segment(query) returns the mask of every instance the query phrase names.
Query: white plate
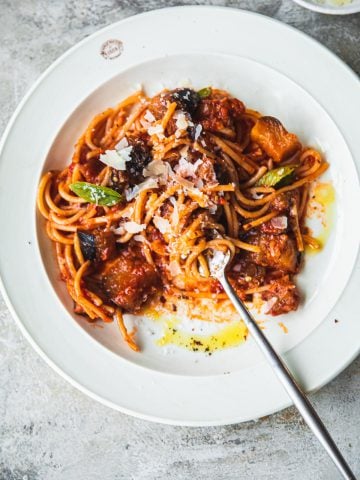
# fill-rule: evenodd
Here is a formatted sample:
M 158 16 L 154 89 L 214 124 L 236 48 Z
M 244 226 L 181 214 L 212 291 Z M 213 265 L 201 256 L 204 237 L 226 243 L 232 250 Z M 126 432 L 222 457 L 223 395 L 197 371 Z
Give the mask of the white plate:
M 301 309 L 286 319 L 289 335 L 282 334 L 275 321 L 266 331 L 308 390 L 317 388 L 341 371 L 359 352 L 359 300 L 354 292 L 359 280 L 359 269 L 354 270 L 346 289 L 358 252 L 360 223 L 353 210 L 360 200 L 357 172 L 352 160 L 360 157 L 356 126 L 357 113 L 360 107 L 359 83 L 354 74 L 335 56 L 301 33 L 265 17 L 238 10 L 209 7 L 185 7 L 157 11 L 130 18 L 109 27 L 88 38 L 59 59 L 40 79 L 16 111 L 3 138 L 0 167 L 2 186 L 0 193 L 1 210 L 0 222 L 7 227 L 1 231 L 0 271 L 7 300 L 23 331 L 32 344 L 51 365 L 78 388 L 105 404 L 140 417 L 175 424 L 204 425 L 231 423 L 256 418 L 288 405 L 288 399 L 251 341 L 238 348 L 214 354 L 211 358 L 177 349 L 167 357 L 143 332 L 144 352 L 138 355 L 125 348 L 113 326 L 101 330 L 91 328 L 84 322 L 72 317 L 71 306 L 63 285 L 59 281 L 49 243 L 39 227 L 40 255 L 36 235 L 35 196 L 39 177 L 43 169 L 63 166 L 70 158 L 72 146 L 91 116 L 130 93 L 140 81 L 152 93 L 164 86 L 174 86 L 188 78 L 196 87 L 211 84 L 226 88 L 253 108 L 277 116 L 304 141 L 321 149 L 331 164 L 329 175 L 336 189 L 336 212 L 330 237 L 323 253 L 310 259 L 299 280 L 305 293 L 305 302 Z M 296 59 L 300 56 L 307 59 L 306 67 Z
M 300 5 L 311 10 L 321 13 L 337 15 L 345 15 L 360 12 L 360 0 L 292 0 Z

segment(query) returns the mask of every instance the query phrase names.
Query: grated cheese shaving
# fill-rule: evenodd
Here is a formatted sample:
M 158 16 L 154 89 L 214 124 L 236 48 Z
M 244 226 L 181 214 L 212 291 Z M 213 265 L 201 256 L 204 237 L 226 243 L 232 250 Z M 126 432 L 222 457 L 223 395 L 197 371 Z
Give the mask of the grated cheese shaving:
M 144 119 L 148 121 L 150 123 L 152 123 L 156 120 L 154 115 L 153 115 L 151 111 L 147 110 L 146 111 L 144 115 Z
M 162 175 L 166 174 L 168 169 L 167 170 L 167 165 L 161 160 L 152 160 L 143 170 L 143 175 L 144 177 L 148 177 Z
M 136 235 L 132 238 L 136 241 L 141 242 L 145 242 L 145 240 L 144 236 L 140 235 Z
M 147 129 L 151 127 L 151 124 L 145 120 L 143 119 L 145 118 L 141 118 L 140 121 L 140 123 L 144 129 L 149 130 Z
M 152 177 L 149 177 L 143 182 L 138 185 L 134 186 L 134 188 L 125 190 L 126 200 L 129 201 L 135 198 L 140 192 L 158 187 L 158 180 Z
M 195 130 L 194 140 L 196 141 L 199 137 L 201 133 L 202 129 L 202 125 L 201 124 L 197 124 L 199 125 L 196 125 Z
M 210 201 L 208 206 L 210 214 L 214 215 L 216 213 L 218 206 L 214 203 Z
M 176 121 L 176 125 L 178 129 L 182 130 L 186 130 L 188 127 L 190 122 L 187 119 L 184 113 L 180 112 L 177 115 Z M 174 117 L 175 119 L 175 116 Z
M 131 160 L 131 153 L 133 148 L 131 145 L 120 150 L 106 150 L 104 154 L 101 154 L 99 158 L 101 162 L 117 170 L 123 171 L 126 170 L 126 162 Z
M 117 150 L 121 150 L 129 146 L 128 141 L 126 137 L 124 137 L 115 145 L 115 149 Z
M 172 229 L 168 220 L 158 216 L 154 216 L 153 218 L 153 222 L 156 228 L 163 234 L 164 234 L 170 231 Z
M 124 229 L 129 233 L 134 234 L 138 233 L 142 231 L 146 228 L 146 225 L 144 224 L 139 224 L 133 221 L 129 221 L 124 223 Z
M 148 129 L 148 133 L 150 136 L 155 135 L 155 134 L 159 136 L 159 135 L 164 133 L 164 130 L 161 124 L 157 124 L 157 125 L 149 127 Z
M 200 158 L 193 164 L 182 157 L 174 169 L 177 174 L 178 175 L 184 178 L 189 177 L 196 177 L 196 172 L 198 168 L 203 162 Z
M 173 196 L 169 198 L 170 201 L 173 206 L 172 221 L 172 226 L 176 226 L 179 222 L 179 211 L 177 203 L 175 197 L 174 198 Z

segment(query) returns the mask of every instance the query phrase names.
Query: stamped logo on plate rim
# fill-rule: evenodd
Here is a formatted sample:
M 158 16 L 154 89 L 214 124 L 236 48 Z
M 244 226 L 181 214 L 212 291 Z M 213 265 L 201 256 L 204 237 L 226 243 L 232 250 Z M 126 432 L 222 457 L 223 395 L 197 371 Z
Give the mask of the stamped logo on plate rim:
M 117 39 L 109 39 L 103 43 L 100 50 L 100 54 L 102 55 L 104 59 L 108 60 L 112 60 L 118 57 L 122 54 L 124 48 L 123 46 L 123 42 Z

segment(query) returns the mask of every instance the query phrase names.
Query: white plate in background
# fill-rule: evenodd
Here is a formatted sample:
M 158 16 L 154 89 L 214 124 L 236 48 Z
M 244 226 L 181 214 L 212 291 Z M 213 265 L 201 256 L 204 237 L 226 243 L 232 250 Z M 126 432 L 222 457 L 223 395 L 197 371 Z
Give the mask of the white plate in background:
M 343 15 L 352 14 L 360 12 L 360 0 L 292 0 L 295 2 L 305 8 L 321 13 L 336 15 Z
M 72 306 L 63 284 L 59 281 L 50 244 L 39 228 L 42 257 L 38 251 L 36 230 L 35 199 L 38 180 L 44 168 L 63 167 L 70 159 L 74 143 L 92 116 L 130 93 L 140 81 L 152 94 L 164 86 L 175 86 L 187 78 L 197 87 L 211 84 L 226 88 L 253 108 L 278 117 L 305 142 L 320 148 L 332 166 L 327 174 L 336 188 L 336 212 L 332 233 L 323 253 L 310 259 L 299 280 L 306 295 L 305 303 L 299 311 L 286 317 L 289 335 L 281 334 L 280 329 L 268 327 L 269 336 L 308 389 L 317 388 L 338 373 L 359 352 L 359 298 L 352 294 L 359 279 L 358 268 L 343 294 L 355 263 L 359 240 L 359 217 L 354 215 L 354 205 L 359 204 L 358 178 L 353 160 L 360 157 L 355 120 L 360 107 L 359 84 L 354 74 L 337 58 L 311 39 L 291 28 L 262 16 L 238 10 L 209 7 L 183 7 L 156 11 L 130 18 L 110 26 L 85 40 L 61 57 L 40 79 L 18 108 L 4 136 L 0 160 L 0 173 L 2 180 L 0 222 L 7 227 L 1 232 L 0 270 L 6 298 L 23 331 L 32 344 L 55 369 L 84 392 L 110 406 L 141 417 L 174 424 L 205 425 L 231 423 L 258 417 L 280 409 L 290 402 L 251 341 L 237 348 L 218 353 L 210 357 L 181 350 L 167 356 L 149 339 L 143 338 L 144 351 L 138 355 L 126 349 L 113 325 L 99 330 L 91 328 L 72 314 Z M 307 59 L 307 69 L 294 58 L 293 51 Z M 340 84 L 343 94 L 340 99 L 332 93 Z

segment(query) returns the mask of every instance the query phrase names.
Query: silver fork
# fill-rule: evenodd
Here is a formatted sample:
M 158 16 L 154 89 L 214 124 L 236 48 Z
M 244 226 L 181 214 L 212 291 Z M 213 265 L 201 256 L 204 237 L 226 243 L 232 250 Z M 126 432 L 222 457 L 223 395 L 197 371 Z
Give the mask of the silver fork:
M 318 415 L 310 402 L 294 378 L 284 362 L 276 352 L 244 304 L 238 297 L 228 280 L 226 276 L 226 268 L 230 259 L 230 252 L 224 253 L 218 250 L 214 250 L 213 256 L 208 255 L 208 263 L 211 276 L 219 281 L 231 301 L 243 320 L 252 336 L 280 381 L 307 424 L 318 439 L 342 475 L 344 479 L 351 480 L 356 480 L 356 478 Z

